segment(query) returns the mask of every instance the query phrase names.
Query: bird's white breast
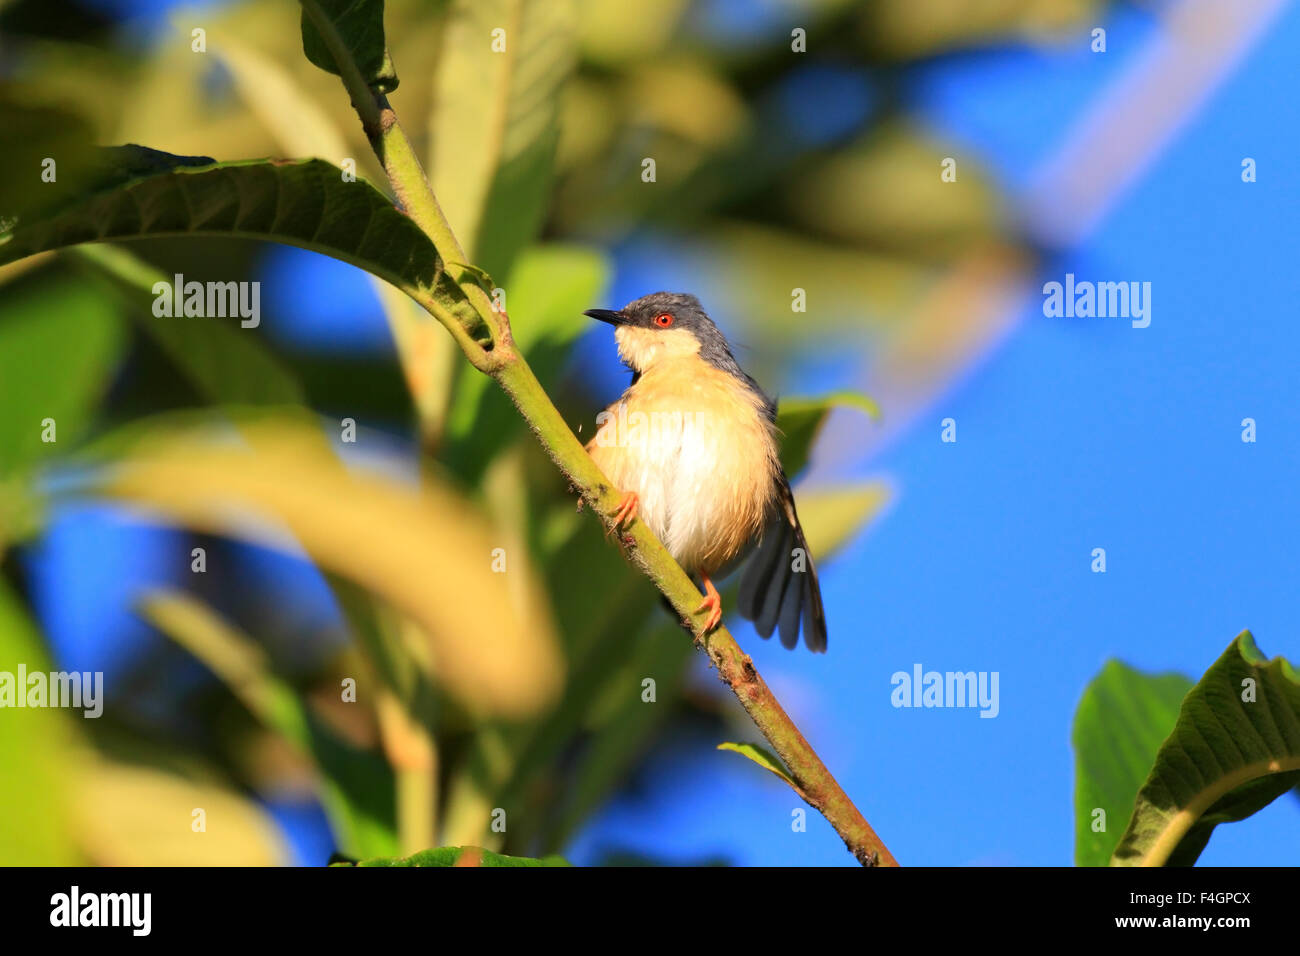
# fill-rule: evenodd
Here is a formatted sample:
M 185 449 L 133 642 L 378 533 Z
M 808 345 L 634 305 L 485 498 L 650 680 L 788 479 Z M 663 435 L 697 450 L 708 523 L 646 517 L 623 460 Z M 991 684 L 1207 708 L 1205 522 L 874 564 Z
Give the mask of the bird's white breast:
M 776 490 L 777 454 L 772 427 L 762 409 L 762 400 L 740 380 L 696 358 L 661 362 L 645 373 L 603 416 L 588 450 L 618 489 L 638 494 L 638 516 L 647 523 L 683 567 L 692 572 L 712 573 L 737 554 L 760 529 Z

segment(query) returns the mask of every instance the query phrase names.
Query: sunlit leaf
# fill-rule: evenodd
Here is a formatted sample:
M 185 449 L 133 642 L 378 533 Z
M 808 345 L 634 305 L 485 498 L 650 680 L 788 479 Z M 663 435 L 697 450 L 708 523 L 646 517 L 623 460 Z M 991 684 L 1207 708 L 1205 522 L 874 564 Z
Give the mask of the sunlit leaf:
M 807 463 L 813 445 L 830 412 L 836 407 L 853 408 L 863 412 L 878 422 L 881 412 L 876 403 L 866 396 L 854 392 L 840 391 L 814 398 L 782 398 L 778 405 L 777 426 L 781 433 L 781 458 L 786 474 L 792 478 L 800 472 Z
M 115 762 L 87 753 L 78 756 L 76 814 L 79 839 L 90 859 L 100 866 L 282 866 L 289 861 L 289 850 L 273 820 L 262 808 L 233 790 L 215 783 L 189 779 L 154 767 Z
M 1243 631 L 1183 699 L 1176 724 L 1156 755 L 1154 766 L 1138 793 L 1134 813 L 1112 857 L 1113 865 L 1193 865 L 1209 840 L 1215 826 L 1247 818 L 1300 783 L 1300 675 L 1284 658 L 1267 659 L 1259 652 L 1249 631 Z
M 1182 674 L 1146 675 L 1112 659 L 1086 689 L 1076 711 L 1072 733 L 1076 767 L 1075 796 L 1075 864 L 1082 866 L 1103 866 L 1108 863 L 1122 832 L 1120 824 L 1132 814 L 1136 795 L 1155 760 L 1157 752 L 1175 724 L 1181 702 L 1194 684 Z
M 434 189 L 451 224 L 474 264 L 499 278 L 509 272 L 517 253 L 535 238 L 545 212 L 559 131 L 558 114 L 559 91 L 573 64 L 575 16 L 571 0 L 548 0 L 542 3 L 519 0 L 457 0 L 446 31 L 433 108 L 431 173 Z
M 491 572 L 495 542 L 485 522 L 457 495 L 431 481 L 416 489 L 382 476 L 343 466 L 316 430 L 287 420 L 246 420 L 234 431 L 158 428 L 138 435 L 92 479 L 92 492 L 144 507 L 175 522 L 206 531 L 264 540 L 285 529 L 322 568 L 336 572 L 381 596 L 415 620 L 429 639 L 438 679 L 472 709 L 522 716 L 545 704 L 559 689 L 562 671 L 550 622 L 537 613 L 524 618 L 510 591 L 515 587 L 535 588 L 535 583 Z M 528 603 L 530 609 L 546 606 L 540 598 Z
M 745 757 L 776 776 L 782 780 L 793 789 L 798 791 L 798 787 L 778 758 L 765 749 L 757 745 L 746 743 L 725 742 L 718 745 L 716 749 L 735 752 Z

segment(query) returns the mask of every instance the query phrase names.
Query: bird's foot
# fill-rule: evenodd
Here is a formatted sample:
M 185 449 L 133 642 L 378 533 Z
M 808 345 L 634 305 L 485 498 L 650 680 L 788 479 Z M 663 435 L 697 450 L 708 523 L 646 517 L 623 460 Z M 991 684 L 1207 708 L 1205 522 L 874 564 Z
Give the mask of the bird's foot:
M 703 632 L 707 633 L 714 629 L 719 623 L 722 615 L 720 595 L 707 575 L 702 577 L 705 590 L 705 599 L 694 612 L 698 614 L 708 608 L 710 612 L 703 625 Z
M 638 495 L 634 492 L 628 491 L 623 495 L 618 508 L 614 514 L 612 524 L 606 533 L 607 537 L 622 526 L 635 518 L 639 501 Z

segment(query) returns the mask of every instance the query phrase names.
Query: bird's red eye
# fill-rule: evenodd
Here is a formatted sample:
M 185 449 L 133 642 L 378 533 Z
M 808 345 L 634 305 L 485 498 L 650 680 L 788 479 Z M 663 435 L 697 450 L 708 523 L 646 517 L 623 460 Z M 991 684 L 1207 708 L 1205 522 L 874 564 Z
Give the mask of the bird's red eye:
M 654 320 L 656 325 L 662 328 L 666 328 L 672 325 L 674 318 L 670 313 L 663 313 L 656 316 Z

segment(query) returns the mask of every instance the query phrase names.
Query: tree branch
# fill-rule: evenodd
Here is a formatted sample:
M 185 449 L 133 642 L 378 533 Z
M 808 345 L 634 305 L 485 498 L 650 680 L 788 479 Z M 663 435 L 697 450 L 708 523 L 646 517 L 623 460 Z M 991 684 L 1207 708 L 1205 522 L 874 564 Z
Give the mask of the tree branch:
M 707 635 L 702 629 L 707 612 L 695 612 L 702 598 L 694 584 L 644 522 L 636 521 L 618 535 L 628 560 L 645 574 L 667 598 L 751 718 L 786 765 L 802 797 L 828 820 L 863 866 L 899 865 L 787 714 L 727 629 L 720 625 Z M 554 463 L 610 529 L 620 495 L 587 453 L 515 347 L 506 314 L 495 312 L 485 291 L 469 278 L 465 269 L 456 280 L 483 325 L 477 328 L 434 292 L 416 300 L 448 328 L 475 367 L 492 376 L 507 393 Z M 335 59 L 371 143 L 404 210 L 431 239 L 445 263 L 468 265 L 416 156 L 385 97 L 367 86 L 334 26 L 313 0 L 301 0 Z M 488 330 L 490 342 L 480 340 L 481 328 Z

